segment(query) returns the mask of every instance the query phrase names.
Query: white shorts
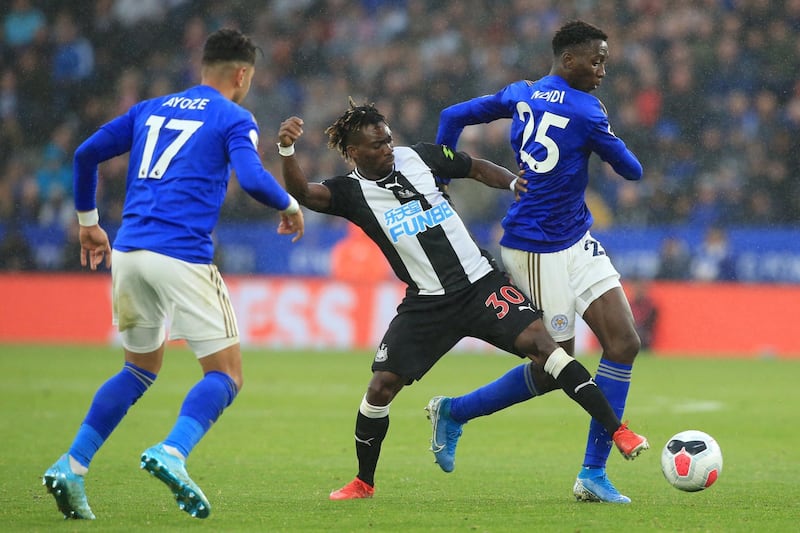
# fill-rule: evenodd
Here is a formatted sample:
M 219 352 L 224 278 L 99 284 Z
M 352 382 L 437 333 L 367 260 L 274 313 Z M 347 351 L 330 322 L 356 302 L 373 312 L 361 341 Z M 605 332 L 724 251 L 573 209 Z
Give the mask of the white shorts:
M 112 298 L 113 322 L 121 332 L 124 347 L 138 354 L 156 350 L 166 339 L 165 323 L 169 323 L 169 339 L 186 339 L 199 358 L 239 342 L 238 326 L 226 286 L 216 266 L 212 264 L 195 264 L 146 250 L 127 252 L 112 250 Z
M 555 341 L 567 341 L 575 336 L 576 312 L 582 316 L 590 304 L 609 290 L 621 286 L 618 273 L 599 242 L 587 232 L 579 241 L 565 250 L 548 253 L 534 253 L 501 246 L 501 257 L 505 268 L 515 285 L 522 290 L 542 312 L 545 325 Z

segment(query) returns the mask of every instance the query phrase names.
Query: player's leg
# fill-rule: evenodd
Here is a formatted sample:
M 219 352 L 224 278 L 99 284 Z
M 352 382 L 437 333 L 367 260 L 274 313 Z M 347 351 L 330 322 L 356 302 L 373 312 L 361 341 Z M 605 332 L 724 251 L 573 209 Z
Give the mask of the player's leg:
M 134 354 L 126 349 L 126 361 L 121 371 L 109 379 L 97 390 L 86 416 L 76 434 L 68 452 L 45 473 L 43 481 L 50 493 L 54 495 L 59 509 L 67 518 L 95 518 L 86 499 L 83 479 L 94 456 L 120 422 L 130 408 L 155 380 L 163 354 L 163 340 L 162 345 L 156 350 L 148 354 Z
M 514 286 L 506 285 L 497 290 L 498 297 L 491 301 L 505 298 L 508 305 L 500 306 L 497 316 L 502 324 L 504 333 L 493 337 L 483 337 L 495 345 L 518 354 L 526 354 L 535 362 L 543 366 L 544 371 L 551 375 L 565 393 L 591 415 L 593 420 L 603 427 L 625 457 L 631 459 L 635 457 L 643 450 L 648 448 L 647 440 L 629 430 L 623 425 L 604 394 L 592 379 L 587 369 L 554 341 L 540 319 L 541 313 L 535 313 L 531 323 L 532 304 L 526 299 L 520 302 L 523 296 Z M 526 321 L 530 323 L 517 336 L 513 343 L 513 348 L 509 350 L 507 333 L 515 334 Z
M 544 323 L 551 335 L 569 355 L 574 355 L 575 337 L 575 312 L 584 312 L 593 301 L 591 287 L 596 284 L 601 290 L 604 284 L 616 281 L 618 274 L 600 245 L 587 233 L 586 238 L 582 239 L 570 248 L 559 252 L 538 254 L 506 248 L 502 248 L 502 258 L 515 284 L 544 311 Z M 623 503 L 631 501 L 616 490 L 606 476 L 604 468 L 589 469 L 583 468 L 578 477 L 591 477 L 586 486 L 592 485 L 593 493 L 580 487 L 580 479 L 575 483 L 575 494 L 581 499 L 590 499 Z M 603 446 L 607 457 L 612 438 L 603 425 L 594 419 L 589 423 L 594 430 L 605 433 L 602 443 L 596 439 L 596 432 L 589 436 L 587 448 Z M 617 415 L 621 418 L 621 412 L 616 409 L 616 400 L 608 394 L 601 379 L 598 386 L 603 392 Z M 540 379 L 536 380 L 540 393 L 553 386 Z
M 587 234 L 588 246 L 582 246 L 575 256 L 576 274 L 572 277 L 576 290 L 576 310 L 598 338 L 603 351 L 595 376 L 595 381 L 606 397 L 617 415 L 622 419 L 630 386 L 633 362 L 640 347 L 640 342 L 634 326 L 632 312 L 619 282 L 619 275 L 598 243 Z M 613 435 L 594 421 L 591 420 L 583 465 L 575 486 L 575 496 L 582 500 L 627 503 L 631 500 L 620 493 L 607 478 L 605 467 L 612 446 L 611 442 Z
M 171 431 L 163 441 L 145 450 L 141 456 L 141 467 L 166 484 L 174 495 L 180 509 L 197 518 L 206 518 L 210 512 L 210 504 L 202 491 L 187 473 L 185 463 L 191 452 L 227 407 L 231 405 L 242 385 L 241 353 L 236 319 L 224 281 L 214 265 L 191 264 L 157 254 L 151 254 L 152 265 L 160 270 L 152 274 L 157 290 L 164 300 L 170 302 L 173 308 L 170 337 L 184 339 L 195 354 L 203 371 L 203 376 L 187 393 Z
M 125 363 L 120 372 L 110 378 L 97 390 L 86 415 L 75 436 L 68 452 L 44 474 L 43 481 L 50 493 L 54 495 L 59 509 L 69 518 L 94 518 L 85 495 L 84 477 L 94 456 L 133 405 L 154 382 L 163 360 L 165 335 L 163 310 L 156 296 L 147 286 L 140 274 L 143 258 L 137 254 L 129 254 L 113 251 L 112 290 L 112 302 L 114 323 L 119 325 L 119 315 L 128 317 L 121 326 L 122 343 L 125 351 Z
M 550 254 L 534 254 L 514 249 L 502 248 L 503 261 L 516 287 L 530 300 L 534 307 L 541 309 L 541 301 L 549 295 L 560 295 L 559 299 L 551 296 L 547 301 L 549 308 L 559 310 L 551 317 L 545 313 L 544 318 L 552 323 L 557 330 L 549 330 L 552 337 L 560 341 L 568 341 L 571 334 L 569 316 L 575 315 L 566 268 L 567 255 L 562 253 Z M 428 406 L 437 412 L 433 420 L 440 417 L 444 422 L 442 426 L 452 423 L 465 423 L 474 418 L 490 414 L 558 388 L 558 385 L 552 376 L 544 372 L 541 365 L 526 363 L 511 370 L 496 380 L 462 396 L 451 398 L 442 397 Z M 543 279 L 543 270 L 564 273 Z M 549 289 L 545 295 L 542 290 L 543 281 Z M 448 413 L 448 417 L 442 417 L 441 413 Z
M 515 367 L 498 378 L 464 395 L 452 397 L 436 396 L 431 399 L 425 409 L 432 424 L 431 448 L 436 462 L 444 472 L 452 472 L 455 467 L 455 455 L 458 442 L 463 432 L 463 425 L 474 418 L 488 415 L 558 387 L 554 379 L 543 371 L 541 365 L 537 367 L 532 363 L 526 363 Z M 496 273 L 481 280 L 473 286 L 474 293 L 470 301 L 461 302 L 456 308 L 460 316 L 454 319 L 456 323 L 470 324 L 468 335 L 484 338 L 488 342 L 495 342 L 488 333 L 498 326 L 490 308 L 489 321 L 486 317 L 486 302 L 493 298 L 498 302 L 500 290 L 509 281 L 500 273 Z M 520 306 L 529 313 L 536 311 L 531 302 L 520 295 L 516 304 L 505 304 L 518 311 Z M 512 349 L 516 334 L 510 334 L 506 344 L 507 348 Z M 529 322 L 529 317 L 518 329 L 524 329 Z M 465 316 L 468 311 L 476 315 Z
M 382 443 L 389 428 L 389 405 L 402 388 L 422 378 L 444 354 L 448 352 L 463 336 L 455 325 L 459 323 L 459 303 L 449 296 L 442 296 L 435 299 L 406 297 L 398 308 L 398 313 L 391 322 L 380 344 L 372 364 L 373 375 L 366 394 L 359 408 L 356 425 L 356 448 L 359 464 L 359 473 L 355 480 L 343 488 L 330 494 L 331 499 L 345 499 L 371 497 L 374 487 L 374 476 Z
M 330 499 L 335 500 L 366 498 L 372 497 L 374 493 L 375 475 L 383 441 L 388 433 L 389 423 L 389 409 L 392 401 L 406 383 L 405 379 L 395 373 L 387 371 L 374 371 L 366 392 L 359 407 L 356 419 L 355 430 L 355 445 L 358 464 L 358 473 L 355 479 L 340 489 L 331 492 Z
M 475 418 L 488 415 L 529 399 L 540 394 L 537 382 L 546 383 L 548 387 L 558 387 L 554 379 L 543 371 L 541 365 L 530 362 L 515 367 L 495 380 L 461 396 L 450 397 L 444 396 L 434 396 L 425 408 L 432 426 L 431 450 L 434 454 L 435 461 L 443 471 L 448 473 L 454 470 L 457 444 L 463 432 L 463 425 Z
M 551 375 L 565 393 L 585 410 L 611 434 L 626 431 L 621 426 L 621 422 L 602 392 L 596 385 L 587 369 L 578 361 L 571 356 L 550 336 L 541 319 L 542 313 L 534 308 L 531 302 L 515 287 L 509 283 L 502 284 L 498 283 L 491 297 L 483 300 L 496 303 L 484 309 L 485 320 L 475 319 L 473 323 L 482 325 L 484 331 L 478 336 L 507 351 L 518 354 L 524 354 L 543 367 L 544 371 Z M 642 437 L 633 450 L 623 446 L 630 439 L 620 442 L 615 435 L 615 441 L 624 455 L 629 458 L 635 457 L 641 449 L 646 448 L 646 441 Z M 490 327 L 492 323 L 496 324 L 495 328 Z
M 626 403 L 631 380 L 633 361 L 639 349 L 639 340 L 633 325 L 633 318 L 621 287 L 614 287 L 592 302 L 582 316 L 597 337 L 604 350 L 594 380 L 606 396 L 617 415 L 622 418 Z M 605 466 L 611 450 L 611 434 L 594 420 L 590 424 L 582 470 L 579 477 L 599 477 L 605 485 Z M 628 499 L 621 495 L 615 495 L 616 489 L 608 482 L 609 490 L 604 491 L 600 488 L 594 492 L 602 493 L 598 498 L 605 502 L 609 498 L 613 501 L 618 499 L 624 502 Z
M 213 353 L 198 358 L 205 376 L 187 393 L 174 426 L 164 441 L 142 452 L 141 467 L 154 475 L 168 486 L 174 495 L 180 509 L 197 518 L 206 518 L 210 512 L 210 503 L 200 488 L 191 478 L 186 470 L 186 460 L 191 452 L 227 407 L 231 405 L 241 387 L 241 359 L 240 346 L 238 342 L 233 345 L 222 348 Z M 198 354 L 230 341 L 197 341 L 189 344 Z

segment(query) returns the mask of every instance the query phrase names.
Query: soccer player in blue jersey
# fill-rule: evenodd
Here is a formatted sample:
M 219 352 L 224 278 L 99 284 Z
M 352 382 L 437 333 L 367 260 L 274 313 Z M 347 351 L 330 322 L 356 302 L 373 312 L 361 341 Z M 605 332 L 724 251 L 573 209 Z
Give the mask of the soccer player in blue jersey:
M 621 418 L 628 394 L 633 362 L 641 346 L 630 308 L 619 281 L 619 276 L 600 243 L 589 234 L 593 219 L 584 200 L 590 154 L 595 153 L 626 180 L 640 180 L 643 168 L 637 158 L 612 131 L 604 105 L 590 93 L 599 86 L 605 76 L 609 49 L 605 32 L 583 21 L 571 21 L 562 26 L 552 38 L 553 62 L 550 74 L 536 81 L 518 81 L 493 94 L 456 104 L 441 111 L 436 142 L 455 147 L 464 126 L 511 118 L 510 142 L 521 170 L 520 183 L 527 189 L 511 207 L 502 222 L 501 258 L 512 279 L 544 313 L 544 321 L 553 338 L 570 354 L 574 353 L 576 312 L 580 314 L 599 340 L 603 353 L 594 379 Z M 456 444 L 464 422 L 553 390 L 555 383 L 531 363 L 514 369 L 500 379 L 459 398 L 435 397 L 428 406 L 435 428 L 432 447 L 438 463 L 445 471 L 452 471 Z M 619 493 L 607 477 L 605 468 L 611 445 L 610 435 L 595 420 L 591 421 L 584 463 L 572 490 L 578 500 L 628 503 L 631 499 Z
M 74 159 L 75 204 L 80 225 L 81 264 L 94 270 L 104 262 L 112 271 L 113 320 L 120 332 L 125 358 L 123 369 L 99 388 L 68 452 L 44 473 L 43 482 L 66 518 L 94 519 L 84 491 L 84 477 L 93 458 L 129 409 L 154 382 L 163 362 L 167 320 L 171 339 L 184 339 L 197 356 L 204 376 L 187 394 L 171 431 L 163 441 L 142 452 L 141 466 L 167 485 L 181 508 L 195 518 L 206 518 L 211 506 L 202 491 L 188 475 L 184 464 L 188 455 L 241 389 L 243 380 L 237 322 L 224 281 L 212 261 L 213 247 L 211 233 L 217 222 L 232 168 L 244 190 L 263 204 L 280 211 L 279 234 L 302 236 L 305 224 L 298 204 L 263 167 L 256 149 L 259 131 L 252 114 L 239 105 L 248 93 L 255 68 L 256 45 L 238 30 L 220 29 L 209 36 L 202 51 L 201 84 L 182 92 L 141 102 L 102 127 L 77 148 Z M 95 199 L 98 163 L 129 152 L 129 163 L 123 219 L 112 250 L 106 232 L 101 228 Z
M 309 183 L 294 154 L 294 144 L 303 134 L 303 120 L 293 116 L 283 122 L 279 131 L 282 172 L 288 189 L 302 205 L 319 212 L 344 217 L 356 225 L 380 248 L 397 277 L 407 285 L 406 294 L 381 341 L 372 364 L 372 376 L 358 410 L 355 427 L 355 444 L 359 471 L 352 481 L 329 495 L 332 500 L 368 498 L 374 495 L 374 478 L 381 448 L 388 431 L 390 405 L 402 388 L 420 379 L 461 339 L 467 336 L 480 338 L 508 352 L 533 361 L 558 383 L 559 387 L 613 435 L 613 441 L 626 458 L 632 458 L 648 446 L 647 440 L 623 425 L 590 376 L 589 371 L 557 345 L 540 321 L 541 313 L 499 270 L 490 255 L 479 248 L 436 181 L 434 175 L 474 179 L 496 189 L 508 189 L 516 178 L 511 172 L 490 162 L 428 142 L 394 148 L 391 131 L 384 117 L 373 105 L 356 106 L 351 100 L 349 109 L 326 130 L 329 148 L 336 149 L 354 168 L 346 175 L 335 176 L 318 183 Z

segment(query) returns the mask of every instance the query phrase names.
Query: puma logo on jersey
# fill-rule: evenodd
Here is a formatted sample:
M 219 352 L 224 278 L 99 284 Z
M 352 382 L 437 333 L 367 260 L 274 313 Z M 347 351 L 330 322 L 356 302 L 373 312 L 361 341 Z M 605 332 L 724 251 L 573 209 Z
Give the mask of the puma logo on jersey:
M 385 344 L 381 344 L 378 350 L 374 359 L 375 362 L 385 362 L 388 358 L 388 346 Z
M 527 305 L 523 306 L 521 305 L 517 308 L 521 311 L 527 309 L 531 311 L 532 312 L 536 312 L 536 310 L 531 306 L 533 305 Z

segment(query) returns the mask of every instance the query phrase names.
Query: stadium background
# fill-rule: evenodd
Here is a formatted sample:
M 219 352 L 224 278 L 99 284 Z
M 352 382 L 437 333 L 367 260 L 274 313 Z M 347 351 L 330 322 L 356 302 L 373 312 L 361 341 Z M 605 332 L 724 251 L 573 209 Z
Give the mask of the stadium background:
M 330 176 L 347 168 L 335 152 L 326 149 L 323 131 L 346 106 L 347 96 L 374 101 L 388 117 L 398 144 L 434 139 L 439 111 L 449 103 L 495 91 L 512 80 L 542 76 L 550 69 L 552 32 L 568 18 L 581 17 L 602 27 L 610 36 L 608 79 L 595 94 L 607 105 L 616 132 L 644 162 L 645 178 L 639 183 L 625 183 L 594 157 L 588 201 L 597 220 L 594 230 L 627 280 L 639 279 L 660 314 L 652 347 L 658 351 L 707 351 L 707 344 L 691 338 L 716 339 L 715 349 L 749 354 L 800 354 L 800 342 L 791 338 L 791 317 L 800 316 L 800 1 L 278 0 L 240 2 L 157 0 L 15 0 L 2 2 L 2 49 L 0 50 L 0 280 L 6 302 L 18 297 L 36 304 L 30 315 L 4 304 L 0 341 L 36 341 L 23 334 L 28 323 L 48 323 L 60 331 L 51 338 L 39 331 L 38 340 L 109 342 L 103 274 L 90 281 L 56 273 L 77 270 L 76 223 L 71 198 L 71 154 L 78 143 L 106 121 L 147 96 L 174 91 L 197 82 L 199 53 L 205 36 L 218 27 L 234 25 L 251 34 L 263 50 L 247 106 L 259 120 L 264 165 L 278 175 L 278 155 L 272 150 L 280 121 L 295 113 L 307 122 L 300 154 L 310 176 Z M 336 330 L 329 315 L 318 317 L 290 335 L 280 328 L 280 312 L 273 319 L 264 314 L 280 292 L 289 305 L 316 291 L 364 302 L 363 290 L 376 293 L 382 306 L 376 316 L 393 312 L 398 290 L 390 281 L 365 288 L 338 279 L 331 259 L 347 232 L 345 222 L 307 213 L 308 230 L 300 244 L 275 235 L 276 215 L 248 198 L 233 179 L 219 228 L 219 263 L 235 290 L 261 295 L 255 333 L 249 332 L 256 345 L 370 345 L 382 324 L 364 326 L 363 308 L 352 318 L 360 332 L 354 337 L 327 335 Z M 493 251 L 508 195 L 482 193 L 468 182 L 452 186 L 456 205 L 483 246 Z M 466 129 L 459 148 L 514 168 L 504 123 Z M 103 223 L 113 236 L 124 194 L 125 157 L 102 166 L 98 201 Z M 104 329 L 84 339 L 64 311 L 83 283 L 101 282 L 91 300 L 102 305 L 85 309 Z M 316 299 L 298 316 L 314 315 Z M 53 292 L 35 291 L 54 282 Z M 67 287 L 63 301 L 55 287 Z

